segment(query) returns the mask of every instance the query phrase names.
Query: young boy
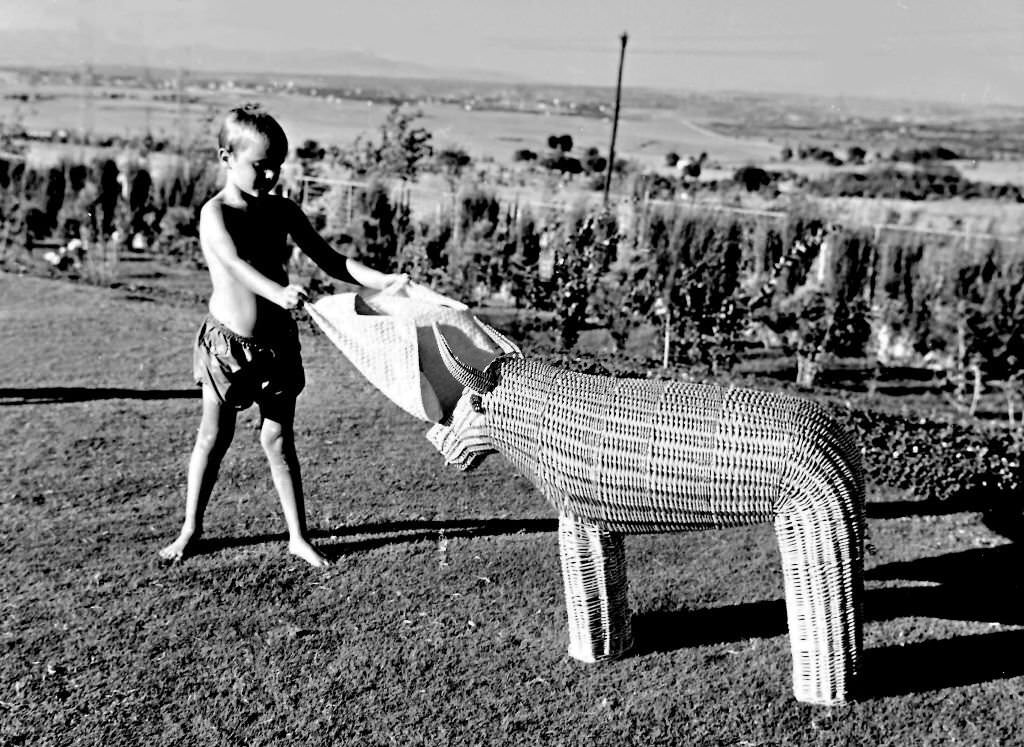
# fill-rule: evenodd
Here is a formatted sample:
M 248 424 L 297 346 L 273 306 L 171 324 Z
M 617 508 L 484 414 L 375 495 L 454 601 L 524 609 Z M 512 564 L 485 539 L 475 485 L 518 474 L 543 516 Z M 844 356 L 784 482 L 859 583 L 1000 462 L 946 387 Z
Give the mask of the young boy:
M 299 465 L 294 444 L 293 425 L 296 397 L 305 385 L 297 328 L 289 312 L 306 300 L 304 288 L 289 283 L 286 266 L 290 253 L 287 236 L 329 275 L 343 281 L 378 289 L 406 280 L 404 276 L 382 274 L 335 252 L 313 228 L 296 203 L 271 193 L 288 150 L 287 138 L 277 121 L 258 107 L 248 106 L 230 111 L 220 131 L 218 157 L 226 172 L 226 186 L 202 207 L 198 234 L 212 283 L 208 315 L 199 330 L 194 349 L 194 377 L 202 389 L 202 418 L 189 465 L 184 522 L 177 539 L 159 552 L 164 559 L 178 561 L 187 556 L 201 536 L 204 514 L 223 458 L 234 435 L 236 413 L 257 403 L 261 417 L 260 441 L 269 461 L 273 483 L 280 500 L 289 533 L 289 551 L 316 567 L 329 565 L 308 539 Z

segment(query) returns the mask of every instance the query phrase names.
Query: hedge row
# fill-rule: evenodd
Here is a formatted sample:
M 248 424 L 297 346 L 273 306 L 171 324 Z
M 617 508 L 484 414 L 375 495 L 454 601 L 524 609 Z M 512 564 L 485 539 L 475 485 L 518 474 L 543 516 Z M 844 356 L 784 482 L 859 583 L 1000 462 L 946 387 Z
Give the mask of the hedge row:
M 988 430 L 971 424 L 935 420 L 858 408 L 831 406 L 834 416 L 855 434 L 861 444 L 867 478 L 873 484 L 909 491 L 916 499 L 933 501 L 962 500 L 972 509 L 983 511 L 993 508 L 995 503 L 1009 498 L 1018 503 L 1024 498 L 1022 494 L 1024 440 L 1021 433 L 1007 430 Z

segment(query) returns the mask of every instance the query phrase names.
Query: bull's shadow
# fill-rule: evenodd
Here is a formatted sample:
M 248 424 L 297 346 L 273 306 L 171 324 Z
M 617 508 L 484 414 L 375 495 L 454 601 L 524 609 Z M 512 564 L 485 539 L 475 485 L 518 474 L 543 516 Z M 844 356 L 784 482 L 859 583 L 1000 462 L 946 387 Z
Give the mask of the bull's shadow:
M 1017 492 L 1010 491 L 1000 492 L 990 490 L 978 491 L 972 490 L 962 492 L 940 500 L 934 499 L 915 499 L 884 501 L 868 501 L 866 507 L 866 518 L 887 520 L 913 517 L 949 515 L 957 513 L 981 513 L 987 526 L 1005 537 L 1015 540 L 1014 533 L 1018 536 L 1024 535 L 1024 524 L 1021 520 L 1021 516 L 1005 510 L 1007 506 L 1019 506 L 1023 497 Z
M 905 617 L 919 617 L 1024 626 L 1024 618 L 1016 602 L 1023 590 L 1017 571 L 1024 562 L 1024 545 L 1010 544 L 886 564 L 866 570 L 867 582 L 910 582 L 914 584 L 866 590 L 864 601 L 865 622 L 880 622 Z M 866 649 L 859 698 L 867 699 L 949 688 L 1024 675 L 1024 630 L 1014 630 Z M 692 647 L 788 635 L 784 600 L 774 599 L 711 608 L 658 610 L 637 613 L 633 618 L 634 656 Z M 357 525 L 309 532 L 329 558 L 395 544 L 457 538 L 557 532 L 556 519 L 469 519 L 465 520 L 410 520 Z M 225 549 L 287 540 L 283 533 L 204 539 L 192 554 L 207 554 Z
M 1024 616 L 1017 607 L 1023 586 L 1016 571 L 1024 560 L 1024 551 L 1017 543 L 877 566 L 866 571 L 866 580 L 883 582 L 905 580 L 921 585 L 869 589 L 864 595 L 865 622 L 879 622 L 904 617 L 923 617 L 1024 626 Z M 941 689 L 1024 675 L 1024 631 L 1014 630 L 865 650 L 860 698 L 872 698 Z M 705 609 L 663 610 L 636 614 L 633 621 L 636 655 L 710 644 L 787 635 L 785 603 L 780 599 Z

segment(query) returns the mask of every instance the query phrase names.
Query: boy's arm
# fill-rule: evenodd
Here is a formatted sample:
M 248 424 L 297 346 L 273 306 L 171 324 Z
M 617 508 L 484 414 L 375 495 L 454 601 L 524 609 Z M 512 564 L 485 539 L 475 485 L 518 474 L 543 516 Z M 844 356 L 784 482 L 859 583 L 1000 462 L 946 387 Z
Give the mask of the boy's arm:
M 225 226 L 220 205 L 213 201 L 206 203 L 200 211 L 199 232 L 201 241 L 205 249 L 213 254 L 215 258 L 237 282 L 241 283 L 249 291 L 264 298 L 285 309 L 296 308 L 304 292 L 296 285 L 283 286 L 260 272 L 239 256 L 234 242 Z
M 284 199 L 288 231 L 298 247 L 329 275 L 341 281 L 380 290 L 407 279 L 404 275 L 382 273 L 367 266 L 334 250 L 313 227 L 299 206 L 294 201 Z

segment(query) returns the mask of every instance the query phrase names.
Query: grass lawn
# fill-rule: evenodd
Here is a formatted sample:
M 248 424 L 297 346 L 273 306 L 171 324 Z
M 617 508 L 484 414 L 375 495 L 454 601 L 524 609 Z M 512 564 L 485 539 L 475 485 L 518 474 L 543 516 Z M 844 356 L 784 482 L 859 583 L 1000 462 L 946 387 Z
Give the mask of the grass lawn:
M 316 541 L 338 562 L 325 572 L 312 569 L 286 552 L 280 514 L 257 438 L 255 410 L 241 413 L 235 443 L 226 460 L 208 515 L 203 553 L 175 566 L 159 563 L 156 550 L 175 536 L 181 518 L 186 462 L 198 420 L 199 398 L 190 380 L 190 346 L 202 305 L 166 295 L 0 274 L 0 548 L 0 745 L 142 744 L 244 745 L 999 744 L 1019 743 L 1024 711 L 1024 617 L 1018 610 L 1022 551 L 969 513 L 923 514 L 909 497 L 873 490 L 869 497 L 870 534 L 877 553 L 868 557 L 863 698 L 844 708 L 828 709 L 797 704 L 792 698 L 781 572 L 771 526 L 626 539 L 637 652 L 616 664 L 584 665 L 568 657 L 554 510 L 498 456 L 469 476 L 445 467 L 416 422 L 370 387 L 322 336 L 303 335 L 308 387 L 299 401 L 296 432 Z

